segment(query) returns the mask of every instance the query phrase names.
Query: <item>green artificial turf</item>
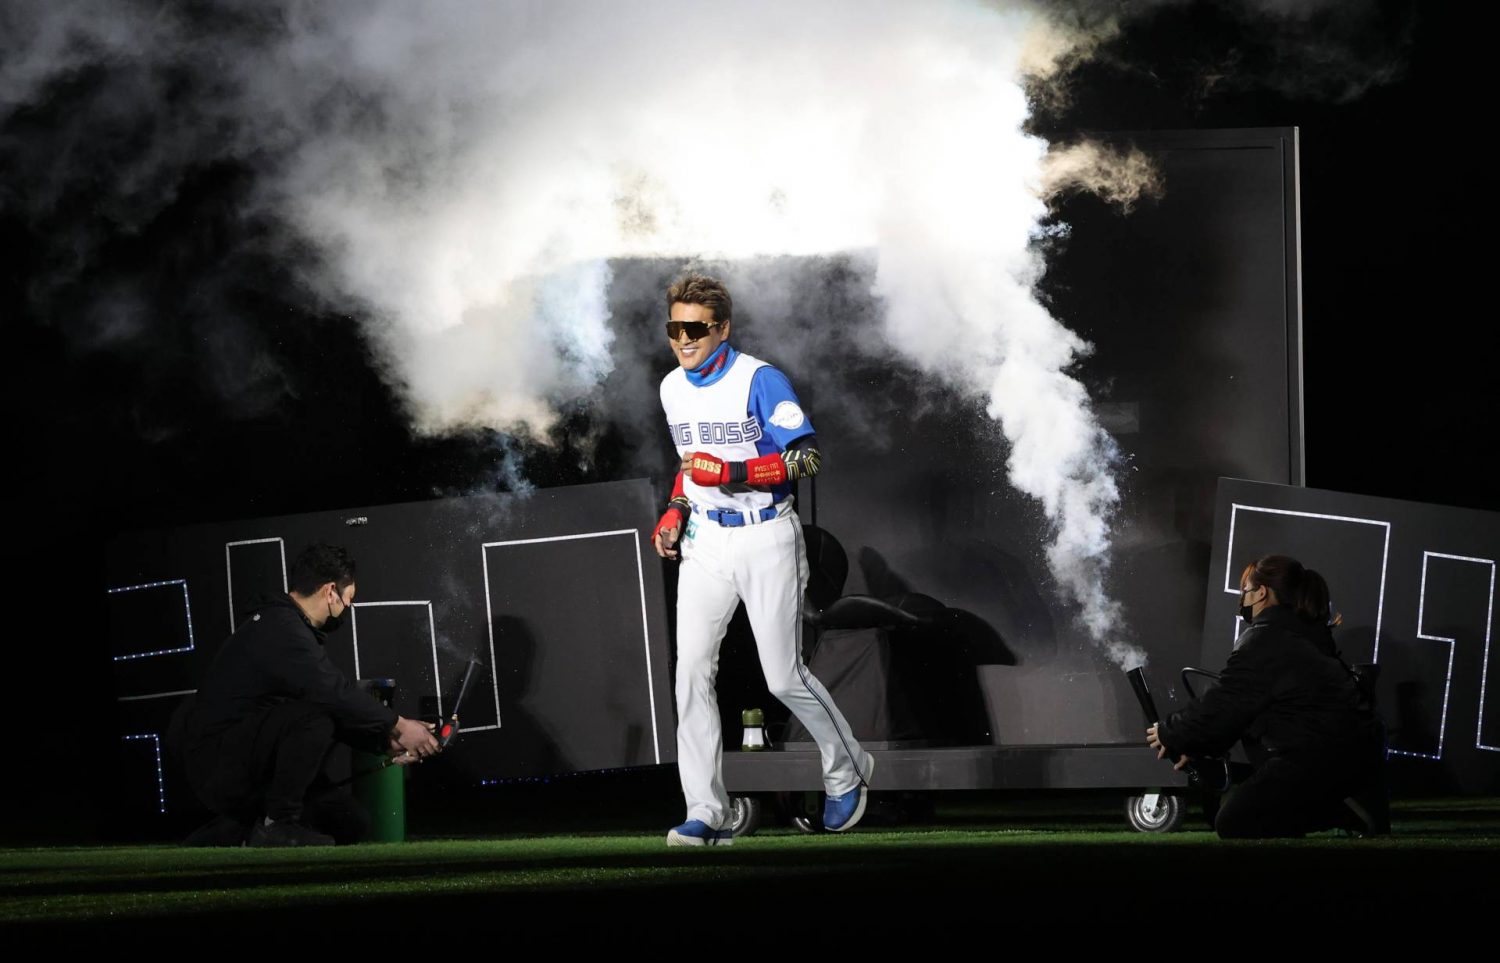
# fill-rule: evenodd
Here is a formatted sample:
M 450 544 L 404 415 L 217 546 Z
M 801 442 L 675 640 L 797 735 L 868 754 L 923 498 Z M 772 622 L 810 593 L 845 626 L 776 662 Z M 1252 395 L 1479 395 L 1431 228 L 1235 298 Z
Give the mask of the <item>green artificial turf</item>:
M 1482 894 L 1471 880 L 1495 880 L 1500 860 L 1500 801 L 1459 800 L 1397 808 L 1395 836 L 1355 840 L 1331 833 L 1294 841 L 1222 842 L 1200 825 L 1175 834 L 1147 835 L 1115 829 L 1121 822 L 1110 811 L 1039 807 L 1033 812 L 950 806 L 926 826 L 865 829 L 845 836 L 804 835 L 788 829 L 765 830 L 726 849 L 667 849 L 660 831 L 413 840 L 407 843 L 295 850 L 193 849 L 163 845 L 0 850 L 0 924 L 226 918 L 249 913 L 375 913 L 399 905 L 540 908 L 582 898 L 616 907 L 641 896 L 717 892 L 730 901 L 755 892 L 789 900 L 834 891 L 855 900 L 897 891 L 910 901 L 995 900 L 1038 904 L 1054 896 L 1099 900 L 1171 879 L 1230 880 L 1239 888 L 1369 906 L 1388 892 L 1409 906 L 1414 898 L 1448 906 Z

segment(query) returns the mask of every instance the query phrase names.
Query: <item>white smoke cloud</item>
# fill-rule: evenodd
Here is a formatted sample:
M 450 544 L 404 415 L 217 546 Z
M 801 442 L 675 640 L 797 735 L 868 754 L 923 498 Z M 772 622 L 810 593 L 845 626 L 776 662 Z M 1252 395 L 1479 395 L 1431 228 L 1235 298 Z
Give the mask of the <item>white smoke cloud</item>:
M 285 190 L 285 212 L 333 254 L 332 288 L 355 293 L 386 322 L 384 338 L 421 426 L 436 432 L 460 423 L 545 423 L 555 398 L 585 389 L 607 370 L 606 258 L 695 256 L 722 259 L 874 249 L 877 292 L 886 306 L 885 330 L 893 346 L 914 363 L 984 396 L 1012 447 L 1007 467 L 1013 485 L 1038 499 L 1056 528 L 1047 563 L 1098 639 L 1119 628 L 1119 606 L 1103 592 L 1111 517 L 1120 497 L 1111 476 L 1112 444 L 1090 412 L 1087 394 L 1066 372 L 1087 347 L 1038 304 L 1033 289 L 1044 268 L 1031 241 L 1046 212 L 1048 144 L 1022 131 L 1029 114 L 1022 81 L 1071 49 L 1031 7 L 952 2 L 719 5 L 427 4 L 417 17 L 406 3 L 338 9 L 300 7 L 291 45 L 245 80 L 252 97 L 282 104 L 288 124 L 317 122 L 301 131 Z M 1101 165 L 1073 153 L 1071 184 Z
M 1029 112 L 1023 82 L 1068 60 L 1078 40 L 1029 4 L 962 0 L 728 4 L 695 2 L 617 3 L 370 0 L 359 4 L 293 3 L 263 24 L 254 57 L 224 58 L 226 112 L 238 117 L 236 154 L 278 157 L 260 200 L 317 246 L 307 279 L 331 302 L 355 304 L 419 431 L 437 433 L 473 425 L 545 428 L 559 403 L 585 395 L 609 371 L 608 260 L 629 257 L 734 259 L 872 251 L 887 339 L 909 362 L 985 399 L 1011 445 L 1007 468 L 1012 485 L 1038 500 L 1055 529 L 1047 563 L 1096 639 L 1118 630 L 1119 606 L 1104 593 L 1111 519 L 1120 498 L 1110 472 L 1114 449 L 1069 370 L 1088 347 L 1047 312 L 1033 291 L 1045 268 L 1034 241 L 1046 212 L 1048 143 L 1023 131 Z
M 1128 213 L 1142 197 L 1160 197 L 1166 190 L 1160 172 L 1148 156 L 1138 149 L 1120 150 L 1092 141 L 1085 140 L 1068 146 L 1054 145 L 1042 164 L 1041 179 L 1043 193 L 1050 196 L 1073 190 L 1081 190 L 1096 194 Z

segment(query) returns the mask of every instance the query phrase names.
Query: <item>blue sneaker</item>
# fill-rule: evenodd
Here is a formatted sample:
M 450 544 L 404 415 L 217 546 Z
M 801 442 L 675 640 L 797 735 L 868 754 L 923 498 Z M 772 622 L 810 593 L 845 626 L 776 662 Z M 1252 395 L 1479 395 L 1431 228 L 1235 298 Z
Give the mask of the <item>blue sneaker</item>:
M 729 829 L 716 830 L 709 827 L 704 822 L 694 819 L 670 830 L 667 836 L 667 845 L 672 846 L 730 846 L 733 841 L 733 832 Z
M 868 782 L 873 776 L 875 762 L 873 757 L 867 756 L 861 784 L 841 796 L 826 796 L 823 817 L 824 830 L 835 832 L 841 832 L 853 828 L 861 819 L 865 811 L 868 798 Z

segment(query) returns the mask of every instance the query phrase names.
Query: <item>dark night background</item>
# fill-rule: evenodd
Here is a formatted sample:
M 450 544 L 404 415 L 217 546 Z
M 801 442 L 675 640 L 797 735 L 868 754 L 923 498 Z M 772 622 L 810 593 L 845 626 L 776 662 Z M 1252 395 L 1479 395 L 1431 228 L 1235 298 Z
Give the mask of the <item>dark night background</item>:
M 113 82 L 106 67 L 78 72 L 50 87 L 45 101 L 9 114 L 0 127 L 0 303 L 8 364 L 11 624 L 9 690 L 22 695 L 13 717 L 8 800 L 22 807 L 16 835 L 64 827 L 85 836 L 98 819 L 87 785 L 115 738 L 101 712 L 112 701 L 102 632 L 102 546 L 118 531 L 418 499 L 502 487 L 507 450 L 520 453 L 528 480 L 543 487 L 616 478 L 631 453 L 607 439 L 582 461 L 574 440 L 592 433 L 587 409 L 564 418 L 548 444 L 483 434 L 419 440 L 374 368 L 355 318 L 323 310 L 300 295 L 288 265 L 305 255 L 272 224 L 241 216 L 252 173 L 241 163 L 215 155 L 184 166 L 171 202 L 143 218 L 121 216 L 132 199 L 107 168 L 77 179 L 37 217 L 41 172 L 77 112 Z M 1039 103 L 1033 128 L 1050 139 L 1065 140 L 1078 132 L 1286 126 L 1300 127 L 1306 466 L 1311 487 L 1492 510 L 1500 506 L 1489 472 L 1496 394 L 1489 368 L 1488 261 L 1478 254 L 1488 230 L 1487 191 L 1468 157 L 1478 153 L 1471 100 L 1479 72 L 1455 38 L 1463 27 L 1434 5 L 1396 2 L 1364 5 L 1355 25 L 1298 21 L 1294 28 L 1213 3 L 1146 5 L 1093 60 L 1072 73 L 1070 101 Z M 164 83 L 161 113 L 85 132 L 126 165 L 195 93 L 191 76 Z M 153 338 L 117 339 L 93 306 L 116 288 L 144 307 Z M 1384 79 L 1351 96 L 1346 80 L 1379 69 Z M 236 370 L 220 358 L 260 358 L 261 370 Z M 1318 59 L 1339 47 L 1349 61 Z

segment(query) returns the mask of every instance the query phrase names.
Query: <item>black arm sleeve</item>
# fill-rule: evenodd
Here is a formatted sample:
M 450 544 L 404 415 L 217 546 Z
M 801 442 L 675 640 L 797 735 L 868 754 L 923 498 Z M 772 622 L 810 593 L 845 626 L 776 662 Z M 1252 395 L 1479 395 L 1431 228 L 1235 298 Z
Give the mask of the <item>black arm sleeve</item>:
M 266 665 L 281 687 L 295 697 L 328 708 L 338 728 L 348 734 L 358 734 L 362 741 L 378 750 L 385 748 L 385 739 L 397 721 L 397 714 L 357 687 L 335 666 L 309 631 L 277 632 L 273 651 L 266 652 Z
M 816 435 L 807 435 L 797 439 L 782 454 L 782 458 L 786 465 L 788 480 L 813 477 L 821 470 L 822 456 L 817 446 Z
M 1248 638 L 1230 658 L 1217 685 L 1206 693 L 1202 699 L 1171 715 L 1158 729 L 1158 736 L 1173 758 L 1185 754 L 1191 757 L 1222 756 L 1239 740 L 1256 717 L 1269 705 L 1275 672 L 1268 646 L 1255 644 L 1256 639 Z

